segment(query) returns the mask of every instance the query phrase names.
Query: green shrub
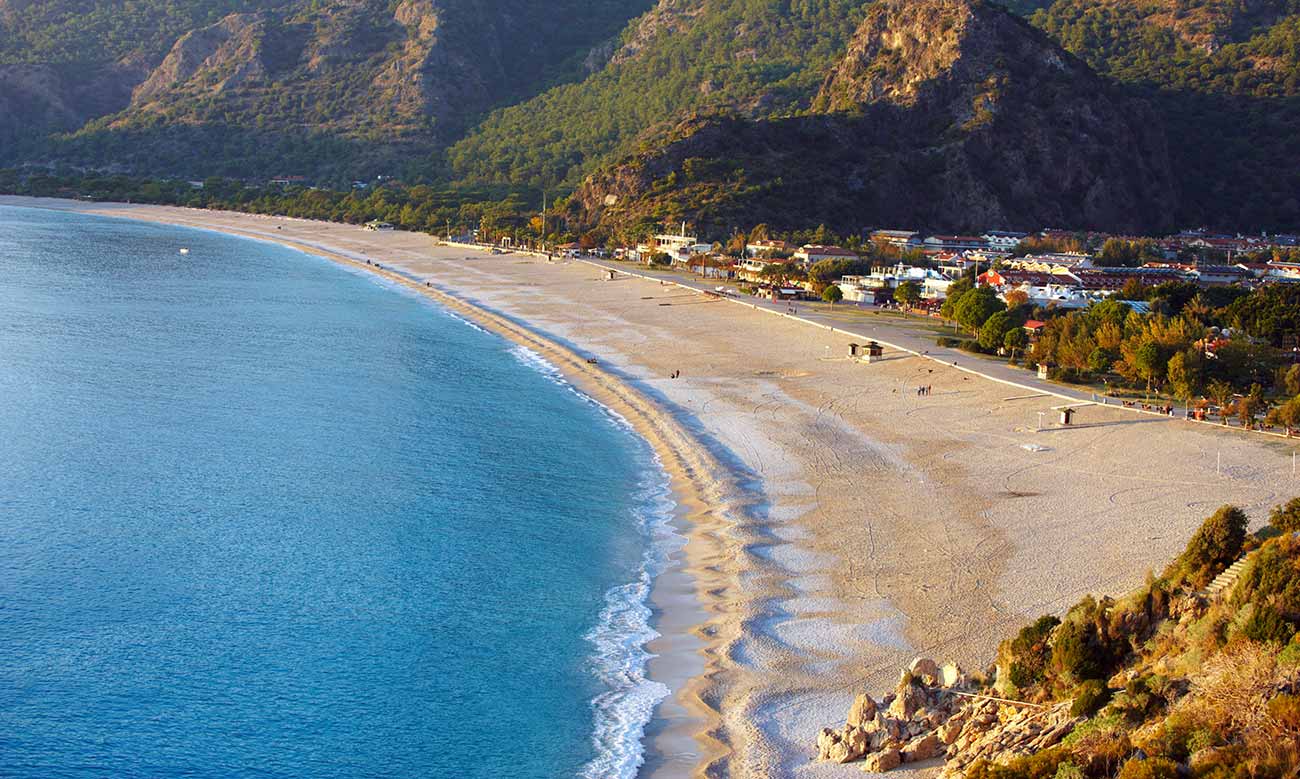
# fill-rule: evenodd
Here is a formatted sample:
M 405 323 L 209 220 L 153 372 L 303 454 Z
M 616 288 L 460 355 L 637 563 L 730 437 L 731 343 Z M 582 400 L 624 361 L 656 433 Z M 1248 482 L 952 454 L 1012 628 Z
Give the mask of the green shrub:
M 983 760 L 977 761 L 966 772 L 967 779 L 1055 779 L 1069 755 L 1064 749 L 1052 748 L 1034 754 L 1014 758 L 1005 765 L 999 765 Z
M 1015 638 L 1005 644 L 1002 653 L 1003 662 L 1008 671 L 1009 681 L 1017 688 L 1027 688 L 1043 680 L 1050 655 L 1049 639 L 1053 630 L 1061 621 L 1054 616 L 1048 615 L 1040 618 L 1020 631 Z
M 962 351 L 967 353 L 978 354 L 983 353 L 983 350 L 978 342 L 974 340 L 962 340 L 957 347 Z
M 1234 589 L 1233 602 L 1240 607 L 1248 603 L 1272 606 L 1287 620 L 1300 619 L 1300 556 L 1300 540 L 1288 535 L 1268 542 L 1256 553 Z
M 1156 758 L 1140 759 L 1135 757 L 1128 760 L 1119 772 L 1118 779 L 1177 779 L 1177 766 L 1173 761 L 1163 758 Z
M 1092 625 L 1076 619 L 1069 619 L 1057 629 L 1054 637 L 1051 656 L 1051 667 L 1065 682 L 1074 683 L 1099 677 L 1103 669 L 1094 629 Z
M 1296 634 L 1295 626 L 1285 620 L 1276 608 L 1265 604 L 1254 605 L 1251 615 L 1242 626 L 1241 634 L 1250 640 L 1263 643 L 1268 642 L 1286 643 Z
M 958 348 L 963 341 L 963 339 L 945 336 L 936 337 L 936 345 L 940 347 L 951 348 Z
M 1300 732 L 1300 696 L 1282 693 L 1275 696 L 1268 701 L 1267 708 L 1269 716 L 1276 725 L 1293 733 Z
M 1300 634 L 1291 640 L 1283 649 L 1278 656 L 1277 661 L 1280 666 L 1286 666 L 1291 667 L 1300 666 L 1300 642 L 1296 641 L 1300 638 Z
M 1059 765 L 1056 773 L 1053 779 L 1086 779 L 1086 776 L 1080 767 L 1071 762 L 1064 762 Z
M 1150 756 L 1164 757 L 1180 762 L 1186 761 L 1190 755 L 1218 744 L 1219 740 L 1211 729 L 1204 726 L 1196 718 L 1175 712 L 1166 718 L 1157 728 L 1154 738 L 1149 740 L 1143 746 Z
M 1165 701 L 1162 691 L 1164 680 L 1154 676 L 1145 676 L 1130 680 L 1121 693 L 1117 695 L 1111 705 L 1112 709 L 1134 724 L 1140 724 L 1164 705 Z
M 1225 505 L 1206 520 L 1193 536 L 1183 553 L 1171 568 L 1170 573 L 1197 587 L 1204 586 L 1239 557 L 1246 538 L 1247 516 L 1236 506 Z
M 1277 506 L 1270 515 L 1270 525 L 1280 531 L 1285 532 L 1293 532 L 1300 531 L 1300 498 L 1293 498 L 1285 504 Z
M 1070 713 L 1075 717 L 1090 717 L 1098 711 L 1110 698 L 1110 691 L 1101 680 L 1091 679 L 1080 684 L 1076 690 Z

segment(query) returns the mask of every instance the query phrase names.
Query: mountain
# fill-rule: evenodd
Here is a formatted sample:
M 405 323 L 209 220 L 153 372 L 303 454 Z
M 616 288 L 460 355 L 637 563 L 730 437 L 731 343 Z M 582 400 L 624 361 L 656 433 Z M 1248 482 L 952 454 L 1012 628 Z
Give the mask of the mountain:
M 944 230 L 967 230 L 996 225 L 1010 228 L 1061 225 L 1135 231 L 1169 226 L 1161 204 L 1175 192 L 1159 119 L 1146 104 L 1122 93 L 1036 29 L 999 6 L 977 0 L 883 0 L 872 6 L 801 115 L 767 119 L 697 116 L 661 136 L 644 138 L 643 149 L 589 176 L 573 197 L 580 220 L 634 230 L 649 222 L 685 218 L 711 234 L 762 221 L 780 229 L 824 222 L 836 230 L 857 230 L 864 225 L 905 224 Z
M 449 151 L 449 163 L 456 178 L 476 182 L 508 182 L 533 185 L 572 185 L 604 159 L 629 151 L 647 129 L 675 124 L 698 110 L 726 110 L 757 118 L 787 114 L 806 108 L 824 74 L 841 54 L 869 4 L 868 0 L 662 0 L 632 25 L 612 48 L 596 52 L 592 59 L 593 73 L 583 81 L 555 88 L 529 101 L 496 111 Z
M 640 229 L 657 220 L 689 219 L 722 230 L 760 221 L 800 227 L 892 223 L 947 229 L 1051 225 L 1133 230 L 1204 224 L 1237 229 L 1296 229 L 1300 221 L 1300 57 L 1300 0 L 1006 0 L 1010 14 L 990 4 L 922 1 L 912 11 L 891 0 L 367 0 L 0 0 L 0 165 L 43 163 L 175 177 L 301 175 L 332 185 L 385 173 L 418 182 L 538 188 L 569 194 L 576 222 Z
M 251 0 L 230 3 L 171 0 L 100 0 L 88 6 L 66 0 L 3 1 L 0 23 L 0 101 L 36 100 L 50 119 L 38 129 L 77 130 L 47 150 L 58 159 L 90 165 L 112 162 L 135 170 L 205 174 L 289 169 L 293 172 L 356 174 L 383 162 L 423 164 L 425 176 L 433 165 L 431 156 L 493 106 L 520 101 L 556 83 L 583 74 L 582 63 L 594 45 L 608 39 L 649 5 L 641 0 L 561 0 L 543 5 L 521 0 Z M 68 83 L 51 81 L 33 96 L 16 82 L 33 67 L 61 69 L 72 74 Z M 80 100 L 75 84 L 114 75 L 110 97 L 97 103 Z M 1 122 L 11 135 L 24 119 L 12 115 Z
M 1292 130 L 1300 120 L 1300 3 L 1295 0 L 1058 0 L 1033 14 L 1032 22 L 1104 75 L 1144 96 L 1163 117 L 1182 197 L 1170 206 L 1179 221 L 1274 228 L 1300 225 L 1300 165 L 1300 135 Z

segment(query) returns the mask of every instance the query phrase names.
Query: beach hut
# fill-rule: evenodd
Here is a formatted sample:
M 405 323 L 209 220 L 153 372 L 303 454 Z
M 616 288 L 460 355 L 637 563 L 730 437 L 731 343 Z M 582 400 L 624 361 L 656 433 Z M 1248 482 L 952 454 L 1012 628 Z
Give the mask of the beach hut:
M 880 344 L 873 340 L 866 344 L 849 343 L 851 358 L 864 360 L 869 363 L 883 358 L 883 348 Z
M 1059 421 L 1062 426 L 1067 426 L 1071 425 L 1073 417 L 1076 412 L 1075 408 L 1067 407 L 1059 409 Z

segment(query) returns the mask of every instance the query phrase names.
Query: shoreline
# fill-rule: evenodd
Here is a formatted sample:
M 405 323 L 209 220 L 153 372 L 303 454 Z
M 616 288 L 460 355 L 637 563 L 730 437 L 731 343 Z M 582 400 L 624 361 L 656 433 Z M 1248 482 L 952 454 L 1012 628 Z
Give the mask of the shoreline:
M 725 504 L 722 467 L 667 413 L 627 384 L 570 349 L 498 313 L 473 304 L 428 283 L 423 284 L 389 268 L 319 245 L 246 232 L 191 225 L 178 225 L 217 232 L 243 239 L 270 242 L 375 276 L 426 297 L 449 312 L 525 350 L 555 370 L 561 379 L 626 425 L 630 432 L 645 442 L 663 472 L 675 505 L 666 524 L 683 537 L 685 547 L 716 544 L 726 531 L 728 521 L 710 506 Z M 646 644 L 648 678 L 663 683 L 671 690 L 666 700 L 658 703 L 641 739 L 643 767 L 653 775 L 681 776 L 683 738 L 695 742 L 697 754 L 690 775 L 703 775 L 710 764 L 726 755 L 728 748 L 711 735 L 718 727 L 719 714 L 706 703 L 705 679 L 714 670 L 707 658 L 698 663 L 683 659 L 684 654 L 705 655 L 705 642 L 696 632 L 709 613 L 718 613 L 718 604 L 681 602 L 687 592 L 699 600 L 703 591 L 726 589 L 726 579 L 736 573 L 726 566 L 726 551 L 698 552 L 682 566 L 665 559 L 665 568 L 653 576 L 646 606 L 655 612 L 650 626 L 661 634 Z M 78 201 L 63 201 L 72 207 L 54 208 L 38 203 L 14 203 L 9 196 L 0 196 L 0 206 L 39 208 L 160 223 L 166 222 L 133 216 L 106 214 L 81 209 Z M 677 710 L 669 718 L 658 712 L 666 703 Z M 662 741 L 652 753 L 650 740 Z M 682 664 L 693 667 L 683 673 Z
M 436 246 L 428 236 L 280 217 L 155 206 L 134 206 L 0 197 L 0 202 L 194 227 L 280 243 L 382 276 L 481 314 L 538 352 L 598 403 L 606 391 L 638 409 L 629 419 L 673 452 L 681 529 L 689 531 L 684 565 L 656 581 L 660 657 L 651 660 L 652 676 L 682 672 L 688 654 L 698 670 L 662 707 L 643 743 L 661 753 L 641 775 L 827 778 L 856 774 L 858 767 L 808 762 L 819 728 L 839 724 L 856 691 L 882 692 L 912 656 L 924 654 L 982 669 L 1001 639 L 1040 614 L 1060 611 L 1086 594 L 1123 593 L 1181 550 L 1192 530 L 1220 503 L 1237 503 L 1259 524 L 1271 505 L 1300 491 L 1291 474 L 1291 447 L 1272 437 L 1247 436 L 1112 406 L 1090 405 L 1072 428 L 1038 427 L 1037 414 L 1060 398 L 1018 394 L 998 381 L 896 348 L 868 367 L 842 356 L 859 336 L 740 305 L 721 305 L 670 279 L 608 278 L 591 265 Z M 692 748 L 701 758 L 687 768 L 673 744 Z M 935 386 L 925 398 L 908 391 L 919 383 Z M 901 776 L 927 775 L 905 766 Z

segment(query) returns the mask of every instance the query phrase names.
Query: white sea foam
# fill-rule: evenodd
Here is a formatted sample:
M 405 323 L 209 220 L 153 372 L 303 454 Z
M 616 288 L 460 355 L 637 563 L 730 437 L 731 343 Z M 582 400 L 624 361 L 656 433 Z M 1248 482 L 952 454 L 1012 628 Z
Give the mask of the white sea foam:
M 648 468 L 637 501 L 637 525 L 645 540 L 644 550 L 633 581 L 610 588 L 596 625 L 584 636 L 594 647 L 590 667 L 605 689 L 591 701 L 594 721 L 592 740 L 595 754 L 578 774 L 583 779 L 634 779 L 644 761 L 644 734 L 658 704 L 670 695 L 669 687 L 648 677 L 647 665 L 653 655 L 646 650 L 647 643 L 661 635 L 649 625 L 653 614 L 648 602 L 655 577 L 664 570 L 673 552 L 686 542 L 673 528 L 671 522 L 675 507 L 667 476 L 658 457 L 651 452 L 654 468 Z M 601 409 L 610 420 L 631 432 L 633 428 L 623 416 L 571 385 L 556 367 L 526 347 L 518 346 L 511 351 L 520 360 Z
M 594 730 L 592 737 L 595 755 L 578 775 L 586 779 L 633 779 L 644 761 L 644 733 L 657 705 L 671 693 L 667 686 L 647 677 L 647 663 L 652 656 L 644 647 L 660 634 L 649 625 L 652 613 L 648 603 L 653 580 L 664 568 L 672 551 L 685 540 L 671 528 L 670 521 L 674 504 L 669 495 L 666 475 L 659 469 L 656 480 L 645 492 L 638 518 L 647 541 L 635 581 L 614 587 L 606 595 L 606 604 L 595 627 L 584 637 L 596 647 L 592 659 L 593 670 L 607 689 L 593 700 Z

